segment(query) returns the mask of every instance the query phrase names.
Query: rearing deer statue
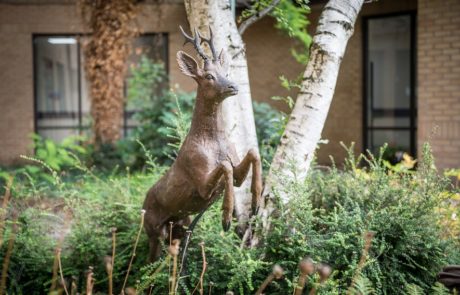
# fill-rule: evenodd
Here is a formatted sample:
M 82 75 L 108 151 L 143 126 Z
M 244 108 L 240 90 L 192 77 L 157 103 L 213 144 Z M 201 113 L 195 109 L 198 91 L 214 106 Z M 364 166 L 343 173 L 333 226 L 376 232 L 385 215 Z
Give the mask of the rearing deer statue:
M 222 110 L 222 103 L 226 98 L 237 94 L 238 90 L 236 85 L 227 79 L 227 62 L 223 49 L 217 57 L 212 40 L 212 30 L 209 39 L 202 37 L 195 28 L 194 38 L 187 35 L 181 27 L 181 31 L 186 40 L 184 44 L 191 43 L 205 63 L 201 69 L 195 59 L 182 51 L 177 52 L 177 60 L 182 73 L 194 79 L 198 85 L 196 100 L 190 130 L 181 147 L 174 163 L 166 173 L 148 192 L 143 207 L 145 211 L 145 229 L 149 237 L 150 254 L 149 259 L 153 262 L 160 254 L 160 239 L 166 239 L 169 231 L 169 223 L 173 221 L 172 238 L 181 238 L 185 235 L 184 227 L 190 224 L 190 215 L 201 212 L 210 206 L 223 191 L 224 193 L 222 223 L 223 228 L 226 232 L 230 227 L 234 206 L 234 191 L 233 186 L 240 186 L 245 179 L 251 166 L 253 170 L 251 188 L 253 213 L 257 210 L 262 188 L 262 181 L 260 157 L 256 149 L 250 149 L 241 162 L 234 147 L 225 134 Z M 213 58 L 208 58 L 201 45 L 207 43 Z

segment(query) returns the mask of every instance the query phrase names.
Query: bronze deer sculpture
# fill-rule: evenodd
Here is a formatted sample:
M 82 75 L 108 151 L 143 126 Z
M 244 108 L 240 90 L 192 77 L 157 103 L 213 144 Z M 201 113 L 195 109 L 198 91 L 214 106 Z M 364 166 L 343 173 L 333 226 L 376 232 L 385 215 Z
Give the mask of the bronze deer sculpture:
M 190 130 L 183 143 L 173 164 L 165 174 L 148 192 L 143 207 L 145 211 L 145 229 L 148 235 L 150 251 L 149 256 L 151 262 L 160 256 L 160 239 L 166 239 L 169 233 L 169 223 L 172 222 L 172 239 L 181 238 L 185 235 L 184 227 L 190 224 L 190 215 L 203 212 L 213 203 L 220 194 L 224 192 L 222 220 L 223 229 L 227 231 L 230 227 L 234 206 L 234 193 L 233 186 L 240 186 L 245 179 L 251 166 L 253 171 L 251 187 L 252 199 L 252 214 L 256 212 L 258 206 L 262 188 L 262 175 L 260 157 L 256 149 L 250 149 L 241 162 L 234 147 L 225 134 L 222 112 L 222 103 L 226 98 L 238 94 L 237 86 L 227 79 L 228 64 L 223 49 L 217 57 L 212 38 L 212 32 L 210 28 L 210 38 L 205 38 L 195 29 L 194 37 L 189 37 L 180 26 L 182 33 L 186 39 L 184 45 L 191 42 L 203 61 L 203 67 L 199 67 L 196 60 L 181 50 L 177 54 L 177 62 L 182 73 L 194 79 L 198 85 L 197 93 Z M 201 45 L 207 43 L 213 58 L 208 58 Z

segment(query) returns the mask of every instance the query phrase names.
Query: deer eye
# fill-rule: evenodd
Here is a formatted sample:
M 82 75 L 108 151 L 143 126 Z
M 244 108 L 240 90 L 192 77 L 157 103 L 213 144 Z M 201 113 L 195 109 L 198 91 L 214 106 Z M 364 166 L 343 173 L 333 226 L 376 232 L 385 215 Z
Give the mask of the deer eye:
M 208 80 L 213 80 L 214 79 L 213 75 L 209 74 L 208 74 L 204 77 Z

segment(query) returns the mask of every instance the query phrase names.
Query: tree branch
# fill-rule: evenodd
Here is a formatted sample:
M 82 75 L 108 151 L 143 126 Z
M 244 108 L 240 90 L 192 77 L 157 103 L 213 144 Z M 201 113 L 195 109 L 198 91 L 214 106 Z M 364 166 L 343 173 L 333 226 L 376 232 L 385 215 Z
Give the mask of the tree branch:
M 273 0 L 270 5 L 269 5 L 265 8 L 259 12 L 250 17 L 241 23 L 241 24 L 238 29 L 239 34 L 242 35 L 248 27 L 256 22 L 262 18 L 270 12 L 277 6 L 280 1 L 281 0 Z

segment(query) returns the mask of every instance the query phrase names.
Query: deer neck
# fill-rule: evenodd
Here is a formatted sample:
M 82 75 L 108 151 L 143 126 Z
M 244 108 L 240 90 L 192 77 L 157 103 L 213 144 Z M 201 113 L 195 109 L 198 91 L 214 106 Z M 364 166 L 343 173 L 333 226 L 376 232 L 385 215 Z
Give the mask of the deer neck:
M 190 134 L 200 136 L 216 137 L 221 136 L 225 132 L 223 120 L 222 106 L 222 102 L 209 102 L 202 99 L 200 94 L 198 93 L 194 109 L 190 130 Z

